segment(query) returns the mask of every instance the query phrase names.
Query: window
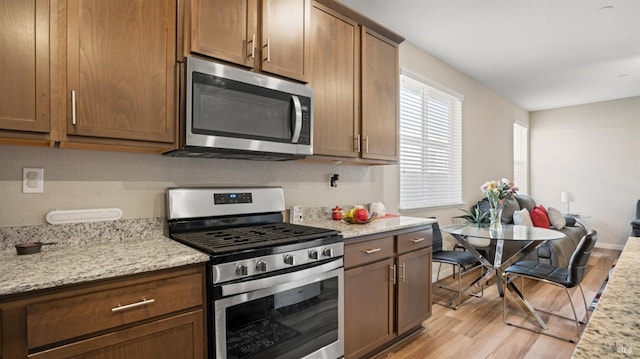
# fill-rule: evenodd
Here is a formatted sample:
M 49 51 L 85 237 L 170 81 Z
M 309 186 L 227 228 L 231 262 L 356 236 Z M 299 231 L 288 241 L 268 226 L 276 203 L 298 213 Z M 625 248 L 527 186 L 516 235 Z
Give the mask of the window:
M 400 79 L 400 210 L 406 210 L 460 204 L 462 200 L 461 180 L 462 164 L 461 154 L 462 96 L 421 79 L 403 72 Z
M 519 188 L 519 193 L 526 194 L 528 193 L 528 128 L 518 123 L 514 123 L 513 128 L 513 134 L 514 150 L 513 154 L 514 172 L 514 182 Z

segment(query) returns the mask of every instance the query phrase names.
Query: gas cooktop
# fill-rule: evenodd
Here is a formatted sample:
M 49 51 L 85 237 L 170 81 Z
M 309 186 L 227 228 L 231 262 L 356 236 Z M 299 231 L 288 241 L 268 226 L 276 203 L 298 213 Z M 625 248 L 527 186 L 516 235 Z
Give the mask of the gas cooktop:
M 223 229 L 217 230 L 209 230 L 178 234 L 173 234 L 172 238 L 190 245 L 206 252 L 211 255 L 215 255 L 251 249 L 257 249 L 284 245 L 305 242 L 325 237 L 334 237 L 339 235 L 339 232 L 320 228 L 299 225 L 286 223 L 275 223 L 273 224 L 267 224 Z

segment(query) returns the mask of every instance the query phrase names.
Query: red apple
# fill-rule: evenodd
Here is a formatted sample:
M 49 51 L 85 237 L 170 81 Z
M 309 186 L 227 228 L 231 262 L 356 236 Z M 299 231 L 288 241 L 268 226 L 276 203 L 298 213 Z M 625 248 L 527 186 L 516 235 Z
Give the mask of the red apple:
M 354 213 L 354 217 L 356 221 L 360 222 L 364 222 L 368 220 L 369 218 L 369 213 L 367 209 L 363 208 L 358 208 Z

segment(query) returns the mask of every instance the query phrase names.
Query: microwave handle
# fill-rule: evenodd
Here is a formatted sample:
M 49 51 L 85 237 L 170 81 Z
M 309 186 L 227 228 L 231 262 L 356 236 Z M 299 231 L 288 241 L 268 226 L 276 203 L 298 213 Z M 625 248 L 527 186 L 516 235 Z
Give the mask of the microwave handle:
M 299 96 L 292 95 L 293 105 L 294 105 L 295 117 L 295 122 L 292 139 L 291 143 L 297 143 L 299 139 L 301 131 L 302 125 L 302 110 L 300 101 L 298 97 Z

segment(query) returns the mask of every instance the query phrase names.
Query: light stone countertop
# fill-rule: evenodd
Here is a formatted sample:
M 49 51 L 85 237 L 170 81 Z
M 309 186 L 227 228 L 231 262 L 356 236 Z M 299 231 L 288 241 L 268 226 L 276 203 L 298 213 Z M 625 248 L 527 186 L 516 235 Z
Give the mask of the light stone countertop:
M 299 224 L 341 231 L 345 240 L 346 239 L 372 234 L 376 234 L 404 229 L 424 225 L 428 225 L 437 222 L 438 219 L 414 217 L 401 216 L 397 217 L 387 217 L 375 220 L 366 224 L 350 224 L 342 220 L 318 219 L 310 219 L 306 218 Z
M 617 262 L 598 304 L 571 358 L 637 358 L 640 354 L 640 238 L 630 236 Z
M 165 237 L 162 232 L 162 220 L 158 218 L 64 225 L 49 225 L 0 228 L 0 296 L 13 294 L 128 275 L 198 263 L 206 262 L 210 256 Z M 367 235 L 399 230 L 434 223 L 435 219 L 399 216 L 383 218 L 364 225 L 350 224 L 343 221 L 334 221 L 329 219 L 307 218 L 300 224 L 341 231 L 345 239 Z M 57 242 L 57 245 L 44 245 L 40 253 L 27 255 L 17 255 L 14 244 L 33 241 Z
M 0 228 L 0 296 L 20 293 L 42 289 L 164 269 L 205 262 L 209 259 L 207 255 L 163 236 L 160 218 L 99 223 L 49 226 L 51 225 Z M 14 247 L 15 243 L 34 241 L 34 238 L 44 242 L 57 242 L 57 245 L 44 245 L 40 253 L 25 255 L 18 255 Z

